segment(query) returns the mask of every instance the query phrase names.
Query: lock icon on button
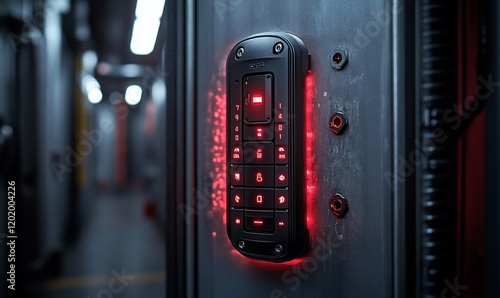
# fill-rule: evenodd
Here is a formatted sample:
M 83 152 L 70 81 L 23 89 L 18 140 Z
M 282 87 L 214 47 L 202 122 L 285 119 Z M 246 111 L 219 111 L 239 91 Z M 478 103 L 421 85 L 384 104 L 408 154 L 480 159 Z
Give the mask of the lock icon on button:
M 258 159 L 262 159 L 263 158 L 262 149 L 257 149 L 257 154 L 256 158 Z
M 257 173 L 256 177 L 256 181 L 258 182 L 262 182 L 263 180 L 262 174 L 261 173 Z

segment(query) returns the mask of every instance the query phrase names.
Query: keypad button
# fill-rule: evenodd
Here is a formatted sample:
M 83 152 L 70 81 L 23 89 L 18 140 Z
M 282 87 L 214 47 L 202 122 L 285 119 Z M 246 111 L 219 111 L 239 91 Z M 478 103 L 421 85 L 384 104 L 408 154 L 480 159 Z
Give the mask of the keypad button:
M 244 188 L 239 188 L 231 187 L 230 196 L 231 194 L 230 201 L 230 206 L 236 208 L 243 208 L 244 204 Z
M 284 164 L 288 163 L 288 146 L 284 145 L 277 145 L 275 148 L 275 160 L 277 164 Z
M 273 132 L 273 126 L 271 125 L 246 125 L 245 123 L 244 130 L 244 140 L 247 141 L 268 141 L 272 140 L 274 135 Z
M 241 108 L 240 104 L 235 104 L 233 110 L 230 115 L 231 119 L 231 144 L 236 145 L 241 145 L 243 141 L 242 138 L 242 115 Z
M 243 147 L 241 146 L 234 146 L 232 147 L 231 156 L 231 162 L 234 163 L 242 163 L 243 161 Z
M 235 229 L 236 230 L 243 230 L 244 224 L 244 215 L 243 217 L 244 212 L 241 210 L 231 210 L 231 224 Z
M 244 160 L 244 164 L 274 164 L 274 155 L 273 153 L 274 147 L 273 143 L 269 142 L 249 142 L 244 144 L 244 153 L 245 151 Z
M 275 144 L 278 145 L 288 145 L 288 123 L 275 123 Z
M 288 209 L 289 203 L 288 204 L 289 195 L 289 191 L 288 189 L 284 190 L 280 190 L 279 189 L 275 190 L 275 208 L 278 209 Z
M 282 233 L 282 232 L 287 230 L 288 228 L 289 219 L 288 218 L 288 212 L 286 211 L 276 211 L 275 214 L 275 228 L 278 234 Z
M 275 186 L 278 187 L 284 187 L 288 186 L 289 180 L 288 166 L 276 166 L 275 169 Z
M 244 78 L 243 94 L 244 98 L 244 119 L 246 123 L 269 123 L 272 119 L 272 93 L 273 76 L 270 74 L 263 74 L 259 75 L 252 75 Z
M 244 211 L 244 227 L 246 231 L 255 232 L 259 232 L 270 233 L 274 232 L 275 228 L 274 213 L 273 211 Z
M 277 98 L 275 102 L 275 121 L 278 122 L 284 122 L 288 121 L 288 111 L 285 99 L 281 99 Z
M 275 208 L 274 207 L 274 189 L 251 189 L 247 188 L 245 191 L 245 208 L 271 209 Z
M 244 175 L 244 182 L 245 186 L 256 187 L 274 187 L 274 166 L 245 166 Z
M 231 185 L 234 185 L 239 186 L 243 185 L 244 180 L 243 173 L 243 166 L 237 166 L 231 165 L 230 170 L 231 181 Z

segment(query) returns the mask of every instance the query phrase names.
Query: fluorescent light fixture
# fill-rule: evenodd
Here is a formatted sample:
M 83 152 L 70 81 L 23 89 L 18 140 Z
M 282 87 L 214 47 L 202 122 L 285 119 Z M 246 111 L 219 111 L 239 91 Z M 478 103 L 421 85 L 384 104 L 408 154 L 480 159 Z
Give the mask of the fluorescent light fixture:
M 98 103 L 102 100 L 103 96 L 103 95 L 100 89 L 96 88 L 95 88 L 91 90 L 90 90 L 87 96 L 88 96 L 89 101 L 93 104 L 97 104 Z
M 135 19 L 132 35 L 130 48 L 132 52 L 137 55 L 148 55 L 153 51 L 156 41 L 159 29 L 160 23 L 160 19 L 141 19 Z
M 91 90 L 96 89 L 100 89 L 100 85 L 96 79 L 92 76 L 91 75 L 87 75 L 83 77 L 82 82 L 82 86 L 85 93 L 86 91 L 87 95 Z
M 130 47 L 132 52 L 137 55 L 148 55 L 153 51 L 156 41 L 160 25 L 160 20 L 163 13 L 165 2 L 165 0 L 138 0 L 135 13 L 136 19 L 134 23 Z
M 102 100 L 103 96 L 103 95 L 100 89 L 100 85 L 96 79 L 91 75 L 85 75 L 82 79 L 82 91 L 86 94 L 88 99 L 92 104 L 96 104 L 100 102 Z
M 164 6 L 165 2 L 165 0 L 138 0 L 137 3 L 135 14 L 137 18 L 139 18 L 160 19 L 163 13 Z
M 127 87 L 125 94 L 125 101 L 130 105 L 136 105 L 140 102 L 142 95 L 142 89 L 140 86 L 136 85 L 131 85 Z

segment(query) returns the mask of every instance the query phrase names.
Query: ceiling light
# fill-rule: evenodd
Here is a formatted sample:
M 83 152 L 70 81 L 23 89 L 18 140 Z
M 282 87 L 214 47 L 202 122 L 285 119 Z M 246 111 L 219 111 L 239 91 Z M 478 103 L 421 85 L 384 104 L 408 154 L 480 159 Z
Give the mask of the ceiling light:
M 102 100 L 103 96 L 103 95 L 100 89 L 96 88 L 95 88 L 91 90 L 90 90 L 87 96 L 88 96 L 89 101 L 93 104 L 97 104 L 98 103 Z
M 164 11 L 165 0 L 138 0 L 135 13 L 136 19 L 134 23 L 130 47 L 132 52 L 137 55 L 149 55 L 154 49 L 160 25 L 160 20 Z
M 165 5 L 165 0 L 138 0 L 137 3 L 135 14 L 137 18 L 149 18 L 160 19 L 163 13 L 164 3 Z
M 125 94 L 125 101 L 130 105 L 136 105 L 140 102 L 142 95 L 142 89 L 140 86 L 136 85 L 129 85 L 131 86 L 127 87 Z

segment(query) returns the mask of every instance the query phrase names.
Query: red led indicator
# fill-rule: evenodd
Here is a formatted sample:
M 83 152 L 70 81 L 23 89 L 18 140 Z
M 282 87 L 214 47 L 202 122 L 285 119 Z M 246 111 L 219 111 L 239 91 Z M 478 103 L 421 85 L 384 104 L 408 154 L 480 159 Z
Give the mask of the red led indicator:
M 263 220 L 253 220 L 253 224 L 256 225 L 263 225 L 264 221 L 263 223 Z
M 284 197 L 283 195 L 279 197 L 278 200 L 279 204 L 284 204 L 286 201 L 285 195 Z
M 262 182 L 263 180 L 263 178 L 262 173 L 258 172 L 256 175 L 256 181 L 258 182 Z
M 263 99 L 262 96 L 256 96 L 252 97 L 252 103 L 255 104 L 259 104 L 263 103 Z
M 278 149 L 278 159 L 281 160 L 286 160 L 286 150 L 284 146 L 278 146 L 277 151 Z
M 241 197 L 239 195 L 235 195 L 234 200 L 235 202 L 239 204 L 241 201 Z
M 278 131 L 283 131 L 283 124 L 278 124 Z
M 279 175 L 278 179 L 283 182 L 284 180 L 285 182 L 286 178 L 284 174 L 280 174 L 282 175 Z
M 283 226 L 285 225 L 284 221 L 280 221 L 278 222 L 278 226 L 284 227 Z
M 236 224 L 240 224 L 241 223 L 241 219 L 240 218 L 236 218 L 235 221 Z
M 260 160 L 263 159 L 263 150 L 259 148 L 259 149 L 256 150 L 256 159 Z
M 240 173 L 234 173 L 234 178 L 236 181 L 240 181 L 241 180 L 241 176 Z
M 261 128 L 257 128 L 257 137 L 262 137 L 263 135 L 263 129 Z
M 241 156 L 241 151 L 240 147 L 236 147 L 234 148 L 233 149 L 233 157 L 232 155 L 233 160 L 240 160 Z
M 257 195 L 256 199 L 257 203 L 260 203 L 258 204 L 262 203 L 263 199 L 263 196 L 261 195 Z

